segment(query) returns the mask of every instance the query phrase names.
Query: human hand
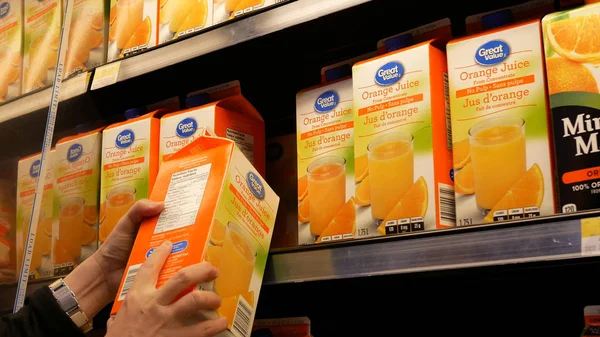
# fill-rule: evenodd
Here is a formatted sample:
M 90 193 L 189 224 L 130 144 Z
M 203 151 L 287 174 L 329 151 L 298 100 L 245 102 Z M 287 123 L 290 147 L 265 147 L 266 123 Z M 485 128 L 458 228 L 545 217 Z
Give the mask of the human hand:
M 221 306 L 221 299 L 216 293 L 208 291 L 194 290 L 179 299 L 175 300 L 184 290 L 201 283 L 214 280 L 218 275 L 218 270 L 206 262 L 181 269 L 160 288 L 156 289 L 159 274 L 171 251 L 173 245 L 169 242 L 165 242 L 156 249 L 141 267 L 130 290 L 117 315 L 108 320 L 106 337 L 122 336 L 133 337 L 163 337 L 167 336 L 190 337 L 212 337 L 225 330 L 228 324 L 225 317 L 200 321 L 201 317 L 201 310 L 215 310 Z M 196 323 L 186 324 L 191 319 Z

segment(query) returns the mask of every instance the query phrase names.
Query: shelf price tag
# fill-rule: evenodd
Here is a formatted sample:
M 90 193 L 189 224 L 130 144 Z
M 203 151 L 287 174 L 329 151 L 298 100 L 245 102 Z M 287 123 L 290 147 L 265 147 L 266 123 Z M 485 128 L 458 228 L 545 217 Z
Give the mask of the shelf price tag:
M 600 217 L 593 218 L 581 219 L 581 249 L 582 255 L 600 255 Z
M 94 90 L 111 85 L 117 82 L 121 61 L 110 63 L 97 68 L 96 68 L 93 79 L 91 90 Z

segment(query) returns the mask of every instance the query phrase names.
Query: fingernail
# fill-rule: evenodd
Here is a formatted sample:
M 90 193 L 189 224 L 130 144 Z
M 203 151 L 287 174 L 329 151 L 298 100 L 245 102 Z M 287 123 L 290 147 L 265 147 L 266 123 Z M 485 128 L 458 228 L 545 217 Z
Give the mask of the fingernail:
M 214 269 L 215 277 L 218 277 L 219 275 L 219 269 L 215 267 L 213 267 Z
M 161 245 L 162 247 L 167 248 L 171 248 L 172 245 L 171 241 L 167 240 L 165 240 Z

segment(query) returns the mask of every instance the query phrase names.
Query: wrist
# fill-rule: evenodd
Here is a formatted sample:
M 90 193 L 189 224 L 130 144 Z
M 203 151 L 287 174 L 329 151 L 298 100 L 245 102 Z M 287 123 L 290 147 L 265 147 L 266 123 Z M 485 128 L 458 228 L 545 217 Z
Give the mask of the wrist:
M 74 294 L 79 304 L 80 308 L 86 315 L 90 320 L 105 306 L 113 300 L 113 296 L 111 296 L 105 281 L 104 274 L 101 268 L 93 256 L 85 261 L 69 274 L 65 277 L 64 281 Z

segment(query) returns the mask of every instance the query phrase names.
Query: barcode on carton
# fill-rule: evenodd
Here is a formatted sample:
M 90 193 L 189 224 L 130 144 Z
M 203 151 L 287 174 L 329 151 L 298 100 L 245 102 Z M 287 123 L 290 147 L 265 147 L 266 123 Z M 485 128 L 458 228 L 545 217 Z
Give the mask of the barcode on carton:
M 134 265 L 130 266 L 127 272 L 125 281 L 118 299 L 119 301 L 123 301 L 124 300 L 132 285 L 138 272 L 142 265 L 143 264 L 136 264 L 138 265 Z
M 235 336 L 240 337 L 247 337 L 250 335 L 252 324 L 253 309 L 242 296 L 239 296 L 238 304 L 234 318 L 233 324 L 231 329 Z
M 440 215 L 439 223 L 444 226 L 455 226 L 456 224 L 455 194 L 453 186 L 441 183 L 438 184 L 439 195 Z

